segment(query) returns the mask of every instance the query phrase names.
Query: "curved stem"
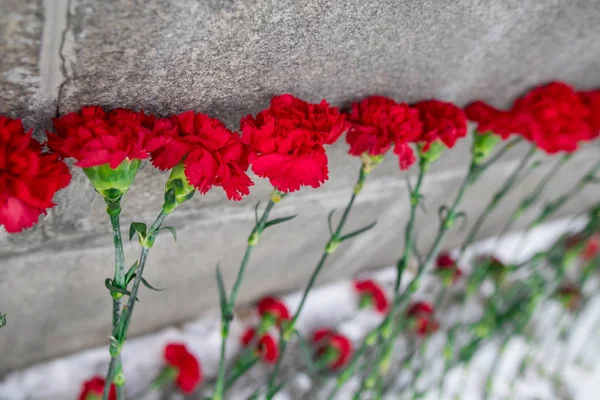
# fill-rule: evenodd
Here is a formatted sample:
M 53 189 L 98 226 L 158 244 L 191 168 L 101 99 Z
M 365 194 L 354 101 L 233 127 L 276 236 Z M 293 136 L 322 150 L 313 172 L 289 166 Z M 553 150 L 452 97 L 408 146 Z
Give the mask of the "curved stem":
M 245 272 L 248 263 L 253 249 L 257 244 L 261 234 L 265 228 L 271 211 L 275 205 L 274 196 L 279 193 L 275 191 L 260 218 L 256 223 L 248 240 L 248 244 L 243 257 L 228 301 L 226 305 L 226 310 L 223 310 L 222 327 L 222 337 L 218 373 L 213 400 L 222 400 L 224 395 L 226 382 L 225 381 L 225 360 L 227 340 L 229 333 L 229 327 L 233 317 L 233 311 Z
M 289 341 L 295 328 L 295 324 L 298 319 L 307 299 L 309 294 L 328 257 L 337 247 L 342 237 L 342 232 L 353 205 L 357 196 L 360 192 L 368 175 L 364 166 L 361 166 L 356 184 L 353 192 L 347 204 L 335 230 L 331 235 L 330 239 L 314 270 L 304 291 L 301 300 L 288 328 L 281 336 L 279 346 L 279 355 L 273 370 L 269 378 L 267 390 L 267 400 L 271 400 L 274 394 L 276 379 Z

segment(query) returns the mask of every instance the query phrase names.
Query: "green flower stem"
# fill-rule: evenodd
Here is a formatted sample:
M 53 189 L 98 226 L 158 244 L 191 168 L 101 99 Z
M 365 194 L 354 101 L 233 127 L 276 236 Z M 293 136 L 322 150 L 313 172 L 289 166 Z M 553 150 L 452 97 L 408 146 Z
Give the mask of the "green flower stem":
M 487 374 L 484 386 L 483 400 L 489 400 L 491 396 L 493 387 L 493 379 L 496 374 L 498 370 L 499 365 L 506 348 L 512 337 L 512 335 L 506 335 L 503 339 L 498 350 L 491 367 Z
M 467 188 L 473 184 L 481 175 L 486 170 L 506 152 L 517 144 L 520 140 L 516 139 L 508 143 L 485 163 L 479 164 L 472 160 L 467 174 L 457 194 L 454 202 L 450 208 L 446 210 L 446 214 L 442 219 L 440 227 L 431 249 L 428 254 L 427 258 L 420 264 L 416 274 L 402 294 L 395 299 L 393 309 L 398 306 L 401 310 L 404 304 L 412 294 L 416 291 L 425 272 L 430 269 L 440 249 L 446 234 L 449 229 L 454 226 L 457 216 L 457 209 L 462 200 Z M 379 354 L 375 358 L 374 365 L 379 365 L 384 355 L 392 351 L 396 336 L 400 333 L 401 329 L 395 329 L 393 334 L 388 337 L 380 348 Z M 365 388 L 365 379 L 361 387 L 355 395 L 359 398 Z M 391 312 L 386 319 L 393 318 Z
M 106 211 L 110 219 L 113 238 L 113 244 L 115 256 L 113 282 L 118 288 L 125 289 L 125 263 L 121 229 L 120 224 L 120 216 L 121 210 L 119 197 L 118 201 L 106 199 L 107 207 Z M 114 335 L 121 313 L 121 300 L 122 294 L 114 292 L 111 293 L 112 299 L 112 331 Z M 117 400 L 124 399 L 122 384 L 117 391 Z M 118 356 L 116 362 L 120 366 L 120 356 Z M 107 379 L 110 388 L 110 383 Z
M 525 238 L 531 229 L 540 225 L 553 215 L 571 199 L 575 197 L 590 183 L 598 182 L 598 178 L 596 175 L 600 169 L 600 160 L 598 160 L 586 174 L 580 178 L 577 182 L 571 189 L 552 201 L 546 203 L 541 211 L 535 219 L 529 224 L 527 226 L 521 235 L 521 239 L 513 255 L 512 259 L 518 258 L 526 242 Z
M 274 394 L 274 390 L 276 386 L 276 380 L 281 364 L 284 355 L 287 348 L 288 342 L 291 338 L 295 328 L 295 324 L 304 306 L 310 291 L 313 287 L 316 280 L 328 257 L 337 247 L 341 241 L 342 237 L 342 231 L 358 194 L 359 194 L 370 171 L 363 165 L 359 171 L 359 175 L 352 194 L 349 201 L 335 230 L 331 235 L 323 253 L 314 270 L 304 291 L 298 308 L 287 328 L 282 333 L 279 344 L 279 355 L 274 368 L 269 378 L 267 392 L 267 400 L 271 400 Z
M 335 395 L 353 374 L 358 366 L 359 359 L 369 346 L 370 347 L 377 343 L 377 339 L 388 325 L 388 321 L 391 317 L 389 313 L 385 320 L 373 330 L 366 335 L 361 345 L 354 354 L 351 360 L 341 376 L 348 378 L 344 379 L 338 379 L 335 387 L 329 397 L 329 399 L 333 399 Z M 477 180 L 481 174 L 500 158 L 509 150 L 519 143 L 522 139 L 518 138 L 509 142 L 493 155 L 483 164 L 476 164 L 472 162 L 469 171 L 468 175 L 459 191 L 459 196 L 462 198 L 464 191 L 469 184 Z M 438 250 L 441 243 L 440 233 L 439 232 L 436 241 Z M 393 307 L 403 299 L 402 296 L 398 296 L 397 301 L 394 301 Z M 428 257 L 428 262 L 432 262 L 433 256 Z
M 441 225 L 433 245 L 427 257 L 424 262 L 420 264 L 416 274 L 407 287 L 394 302 L 395 308 L 402 308 L 411 295 L 416 291 L 424 274 L 431 266 L 440 249 L 444 238 L 448 230 L 453 226 L 456 221 L 456 210 L 462 199 L 466 190 L 476 179 L 480 174 L 481 170 L 481 166 L 471 162 L 468 174 L 459 189 L 459 191 L 452 206 L 448 209 L 446 215 L 442 218 Z M 385 339 L 378 354 L 375 358 L 374 365 L 378 365 L 382 360 L 385 354 L 389 352 L 393 346 L 396 335 L 391 335 Z M 359 397 L 364 389 L 365 385 L 361 385 L 361 389 L 356 393 Z M 390 313 L 387 318 L 391 321 L 393 318 Z
M 225 384 L 224 393 L 230 388 L 232 387 L 235 382 L 249 370 L 256 365 L 260 358 L 255 356 L 233 369 L 233 375 L 229 376 Z
M 568 154 L 561 157 L 555 164 L 542 178 L 535 186 L 531 193 L 524 198 L 515 209 L 501 231 L 499 236 L 501 237 L 511 230 L 515 222 L 519 219 L 521 215 L 535 204 L 545 190 L 550 181 L 554 178 L 559 171 L 572 156 Z
M 125 341 L 129 325 L 132 317 L 137 296 L 148 254 L 150 247 L 143 247 L 140 256 L 131 292 L 126 306 L 124 307 L 118 322 L 113 331 L 111 346 L 111 358 L 104 388 L 102 400 L 107 400 L 110 389 L 110 385 L 114 380 L 116 374 L 121 368 L 120 354 L 121 348 Z M 161 211 L 148 232 L 148 236 L 151 236 L 159 230 L 167 214 L 163 209 Z
M 394 295 L 397 296 L 400 286 L 402 276 L 408 265 L 413 244 L 414 236 L 414 227 L 416 212 L 422 197 L 420 192 L 424 177 L 425 174 L 428 168 L 427 162 L 420 158 L 418 178 L 414 188 L 410 191 L 410 214 L 408 222 L 405 229 L 404 242 L 404 247 L 402 255 L 400 259 L 397 263 L 397 270 L 396 281 L 394 287 Z M 396 310 L 392 309 L 390 315 Z
M 493 212 L 500 202 L 516 185 L 517 179 L 522 171 L 536 152 L 536 146 L 532 145 L 529 150 L 512 173 L 506 180 L 499 190 L 495 193 L 493 197 L 487 205 L 483 212 L 480 213 L 478 217 L 463 243 L 460 249 L 459 256 L 457 262 L 461 260 L 467 247 L 472 244 L 475 238 L 488 216 Z
M 269 215 L 276 203 L 283 196 L 279 193 L 275 189 L 270 200 L 260 218 L 256 223 L 248 239 L 248 244 L 241 262 L 236 279 L 233 286 L 232 291 L 223 313 L 222 324 L 222 338 L 218 374 L 213 400 L 222 400 L 224 395 L 226 382 L 225 381 L 225 364 L 226 344 L 229 333 L 230 324 L 233 318 L 233 311 L 248 262 L 249 262 L 251 254 L 254 248 L 258 243 L 260 237 L 266 226 Z

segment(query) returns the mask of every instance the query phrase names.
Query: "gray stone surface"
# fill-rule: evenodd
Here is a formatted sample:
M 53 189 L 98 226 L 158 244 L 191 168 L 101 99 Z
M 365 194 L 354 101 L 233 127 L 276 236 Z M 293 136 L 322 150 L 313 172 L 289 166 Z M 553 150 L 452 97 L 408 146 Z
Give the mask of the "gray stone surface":
M 501 107 L 532 84 L 562 78 L 582 88 L 600 86 L 600 1 L 441 1 L 437 0 L 364 2 L 360 1 L 143 1 L 47 0 L 41 3 L 0 0 L 3 12 L 0 16 L 1 47 L 0 106 L 2 113 L 27 117 L 30 124 L 45 116 L 72 111 L 85 104 L 139 108 L 163 115 L 195 108 L 222 119 L 235 129 L 241 116 L 262 109 L 274 93 L 290 92 L 313 101 L 325 97 L 341 107 L 367 94 L 378 93 L 409 101 L 435 96 L 463 104 L 479 96 Z M 108 222 L 101 202 L 79 170 L 73 170 L 73 183 L 57 197 L 58 206 L 32 231 L 17 235 L 0 234 L 0 310 L 9 314 L 9 324 L 0 331 L 0 374 L 29 363 L 105 342 L 108 334 L 110 300 L 102 281 L 111 275 L 112 253 Z M 175 246 L 165 235 L 152 251 L 147 279 L 169 289 L 161 294 L 144 291 L 132 325 L 132 334 L 150 331 L 166 324 L 182 321 L 218 304 L 214 283 L 214 267 L 219 260 L 230 285 L 253 221 L 253 204 L 267 196 L 268 186 L 258 181 L 250 197 L 238 204 L 228 202 L 219 190 L 195 198 L 169 218 L 181 236 Z M 330 148 L 331 179 L 320 191 L 306 190 L 288 198 L 277 208 L 277 215 L 300 214 L 296 220 L 267 232 L 255 253 L 239 300 L 249 301 L 266 292 L 288 290 L 303 285 L 326 239 L 326 216 L 331 207 L 343 208 L 356 174 L 357 161 L 345 155 L 346 147 L 343 143 Z M 391 156 L 374 174 L 358 202 L 348 228 L 357 227 L 377 218 L 381 221 L 373 232 L 341 248 L 323 273 L 323 282 L 361 269 L 389 264 L 398 256 L 407 209 L 405 180 Z M 429 213 L 419 218 L 419 235 L 425 248 L 437 228 L 436 209 L 454 193 L 466 168 L 467 142 L 436 164 L 424 186 Z M 123 225 L 125 231 L 132 220 L 151 222 L 160 206 L 165 177 L 145 164 L 124 204 Z M 466 199 L 465 209 L 475 215 L 525 149 L 521 148 L 491 171 Z M 572 161 L 550 189 L 554 195 L 568 189 L 583 168 L 598 157 L 598 146 L 591 147 Z M 497 232 L 518 195 L 494 213 L 480 234 L 484 236 Z M 561 211 L 561 215 L 579 211 L 598 200 L 598 190 L 588 191 Z M 522 195 L 543 172 L 545 164 L 515 194 Z M 134 261 L 136 245 L 127 245 L 128 260 Z M 11 71 L 27 68 L 27 74 L 15 80 Z M 458 243 L 461 234 L 454 232 L 448 243 Z
M 27 116 L 34 113 L 33 97 L 38 92 L 40 79 L 39 64 L 39 51 L 41 42 L 43 22 L 42 2 L 38 0 L 1 0 L 0 5 L 1 9 L 0 16 L 0 53 L 2 58 L 0 62 L 0 115 L 15 117 Z

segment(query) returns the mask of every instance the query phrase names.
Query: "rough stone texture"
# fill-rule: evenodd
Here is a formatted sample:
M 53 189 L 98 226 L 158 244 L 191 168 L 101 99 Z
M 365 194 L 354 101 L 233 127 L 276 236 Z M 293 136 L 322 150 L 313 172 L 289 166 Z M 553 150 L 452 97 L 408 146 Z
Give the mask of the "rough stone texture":
M 27 116 L 34 112 L 33 95 L 39 90 L 39 52 L 41 41 L 43 21 L 41 0 L 0 0 L 1 11 L 0 16 L 0 53 L 2 58 L 0 62 L 0 115 L 12 117 L 20 117 Z
M 529 86 L 552 79 L 564 79 L 583 89 L 600 85 L 600 1 L 442 1 L 438 0 L 332 1 L 107 1 L 83 0 L 34 2 L 0 1 L 3 12 L 0 18 L 2 60 L 0 82 L 1 112 L 37 120 L 40 115 L 54 115 L 56 102 L 61 114 L 87 104 L 139 108 L 162 115 L 194 108 L 223 119 L 233 129 L 242 115 L 262 109 L 274 93 L 290 92 L 313 101 L 324 97 L 340 106 L 374 92 L 409 101 L 436 96 L 463 104 L 479 96 L 503 107 Z M 0 332 L 0 373 L 46 358 L 105 342 L 108 333 L 110 300 L 102 281 L 111 275 L 112 252 L 107 219 L 101 202 L 79 170 L 73 170 L 73 183 L 57 197 L 58 206 L 34 229 L 21 235 L 0 235 L 0 311 L 9 313 L 9 324 Z M 144 291 L 132 325 L 132 335 L 184 320 L 217 303 L 213 269 L 220 260 L 226 279 L 231 284 L 253 221 L 253 204 L 269 195 L 267 184 L 258 181 L 250 197 L 238 204 L 228 203 L 218 190 L 194 199 L 171 216 L 169 223 L 179 229 L 179 242 L 175 247 L 165 234 L 152 251 L 147 274 L 150 282 L 169 289 L 161 294 Z M 320 191 L 306 190 L 288 198 L 276 209 L 276 215 L 299 214 L 297 219 L 267 232 L 254 255 L 239 300 L 247 301 L 267 292 L 288 290 L 304 284 L 326 239 L 326 216 L 331 207 L 343 208 L 357 172 L 358 162 L 345 155 L 346 147 L 343 143 L 330 148 L 331 179 Z M 344 246 L 323 272 L 322 281 L 394 262 L 402 245 L 400 238 L 407 212 L 405 180 L 391 157 L 373 175 L 360 197 L 347 229 L 380 220 L 376 230 Z M 466 141 L 436 164 L 424 186 L 429 213 L 420 217 L 418 228 L 424 249 L 437 229 L 436 209 L 454 195 L 465 171 L 468 148 Z M 160 206 L 165 177 L 145 164 L 125 202 L 122 225 L 125 231 L 132 220 L 151 222 Z M 522 147 L 491 171 L 467 196 L 465 207 L 474 216 L 525 151 Z M 596 145 L 571 161 L 549 190 L 551 198 L 566 190 L 599 153 Z M 546 162 L 485 224 L 482 237 L 497 232 L 516 201 L 549 166 Z M 577 212 L 597 201 L 599 190 L 586 192 L 562 210 L 561 215 Z M 134 244 L 127 245 L 127 259 L 133 262 L 137 248 Z M 11 72 L 26 67 L 27 73 L 15 81 Z M 458 243 L 461 234 L 453 233 L 448 243 Z M 48 79 L 36 87 L 37 74 Z

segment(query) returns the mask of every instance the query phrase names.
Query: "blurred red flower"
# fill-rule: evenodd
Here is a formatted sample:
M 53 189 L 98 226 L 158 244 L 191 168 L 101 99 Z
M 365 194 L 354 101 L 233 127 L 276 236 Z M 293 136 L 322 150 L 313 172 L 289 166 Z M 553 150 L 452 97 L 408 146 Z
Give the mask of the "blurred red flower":
M 31 227 L 38 221 L 40 214 L 45 214 L 46 210 L 55 206 L 52 200 L 55 193 L 69 184 L 71 175 L 65 163 L 55 154 L 43 153 L 41 144 L 31 137 L 31 131 L 26 133 L 20 119 L 15 120 L 0 116 L 0 224 L 10 233 L 15 233 Z
M 172 367 L 177 369 L 178 373 L 175 382 L 179 388 L 183 393 L 192 393 L 201 382 L 203 378 L 200 364 L 196 357 L 191 353 L 190 353 L 185 345 L 181 343 L 169 343 L 164 350 L 164 358 L 167 364 Z
M 434 309 L 432 304 L 427 302 L 416 302 L 411 304 L 407 310 L 406 315 L 410 320 L 414 332 L 419 336 L 424 337 L 436 331 L 439 327 L 439 323 L 434 318 Z
M 93 377 L 85 382 L 79 395 L 79 400 L 96 400 L 102 398 L 105 383 L 105 379 L 98 377 Z M 109 400 L 116 400 L 117 398 L 115 385 L 111 383 L 111 387 L 109 393 Z
M 354 287 L 361 297 L 364 296 L 368 297 L 374 306 L 377 311 L 381 313 L 385 313 L 389 307 L 389 302 L 386 294 L 382 288 L 373 280 L 367 280 L 354 281 Z
M 463 274 L 456 261 L 448 252 L 441 252 L 438 256 L 436 260 L 435 272 L 443 279 L 441 280 L 446 280 L 447 284 L 456 282 Z
M 313 334 L 312 341 L 316 349 L 316 354 L 317 358 L 322 357 L 327 357 L 327 366 L 331 369 L 337 369 L 345 365 L 348 361 L 352 352 L 352 344 L 349 339 L 333 330 L 326 328 L 317 330 Z
M 255 328 L 248 328 L 243 334 L 241 338 L 242 345 L 246 347 L 252 344 L 256 345 L 255 351 L 265 363 L 273 364 L 278 360 L 279 351 L 277 341 L 269 334 L 264 334 L 253 344 L 256 333 Z
M 289 311 L 284 303 L 280 300 L 273 297 L 268 296 L 263 298 L 258 302 L 257 306 L 259 313 L 261 317 L 270 316 L 274 317 L 276 325 L 280 325 L 282 321 L 290 319 L 290 315 Z
M 512 112 L 519 115 L 517 126 L 517 131 L 547 153 L 572 152 L 576 150 L 580 141 L 591 139 L 597 135 L 590 124 L 590 110 L 582 100 L 581 96 L 570 86 L 561 82 L 553 82 L 533 89 L 514 102 Z

